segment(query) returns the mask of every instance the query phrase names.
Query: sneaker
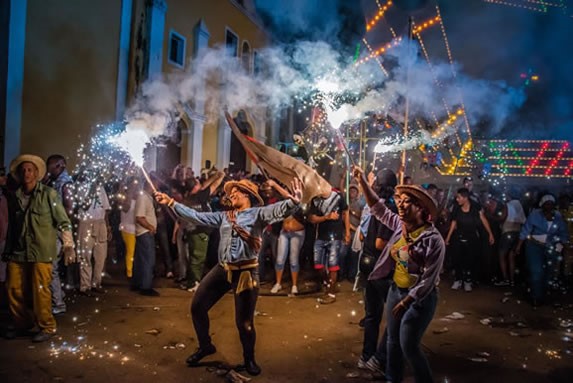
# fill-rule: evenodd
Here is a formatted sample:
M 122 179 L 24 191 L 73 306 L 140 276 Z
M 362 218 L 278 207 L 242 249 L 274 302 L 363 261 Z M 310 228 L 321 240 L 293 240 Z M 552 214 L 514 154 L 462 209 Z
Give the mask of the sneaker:
M 59 307 L 53 307 L 52 310 L 52 314 L 54 315 L 58 315 L 66 313 L 66 306 L 63 306 Z
M 505 287 L 510 286 L 510 282 L 507 280 L 504 280 L 496 282 L 493 284 L 498 287 Z
M 192 293 L 196 292 L 199 286 L 199 282 L 195 282 L 194 286 L 190 288 L 187 289 L 188 292 L 192 292 Z
M 472 290 L 472 283 L 470 282 L 465 282 L 463 283 L 464 291 L 467 292 L 471 292 Z
M 32 337 L 32 342 L 37 343 L 39 343 L 47 341 L 54 337 L 56 334 L 56 332 L 49 332 L 41 331 Z
M 293 285 L 291 288 L 291 294 L 293 295 L 297 295 L 299 293 L 298 288 L 296 285 Z
M 358 361 L 357 364 L 357 368 L 360 369 L 364 370 L 368 370 L 367 364 L 367 360 L 365 360 L 364 356 L 361 356 Z
M 459 290 L 462 286 L 462 282 L 461 280 L 457 280 L 452 284 L 451 289 L 454 290 Z
M 174 276 L 173 272 L 167 272 L 166 277 L 166 278 L 170 279 L 174 278 Z
M 374 373 L 383 375 L 384 373 L 383 371 L 380 363 L 375 356 L 372 356 L 366 363 L 366 368 L 370 371 Z
M 281 284 L 276 283 L 278 284 L 276 284 L 271 288 L 270 293 L 275 294 L 279 292 L 279 291 L 283 289 L 282 288 Z
M 333 294 L 330 293 L 325 295 L 324 296 L 317 299 L 320 304 L 331 304 L 335 302 L 336 300 L 336 296 Z

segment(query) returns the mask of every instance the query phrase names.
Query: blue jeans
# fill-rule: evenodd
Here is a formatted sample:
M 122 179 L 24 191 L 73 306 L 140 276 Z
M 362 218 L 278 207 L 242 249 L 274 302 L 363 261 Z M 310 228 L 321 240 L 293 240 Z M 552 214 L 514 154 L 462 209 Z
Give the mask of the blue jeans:
M 132 287 L 144 290 L 148 290 L 152 288 L 153 274 L 155 263 L 156 254 L 155 253 L 155 238 L 151 233 L 147 232 L 136 237 L 136 242 L 133 269 L 133 275 L 131 283 Z
M 370 280 L 366 281 L 365 294 L 365 309 L 364 328 L 363 347 L 362 356 L 364 360 L 370 359 L 374 355 L 383 367 L 386 364 L 387 344 L 387 328 L 385 330 L 382 338 L 378 344 L 380 326 L 389 289 L 392 282 L 391 278 L 382 278 L 384 279 Z
M 525 255 L 530 278 L 531 297 L 535 300 L 541 300 L 545 297 L 546 289 L 551 277 L 553 266 L 557 261 L 558 253 L 550 250 L 543 245 L 531 241 L 527 241 L 525 247 Z
M 287 231 L 281 230 L 278 241 L 277 258 L 275 266 L 275 271 L 283 271 L 287 256 L 289 257 L 291 270 L 293 272 L 297 272 L 300 270 L 299 261 L 300 252 L 304 243 L 305 233 L 305 229 L 298 231 Z
M 314 261 L 315 269 L 323 269 L 327 267 L 329 271 L 339 271 L 339 251 L 341 246 L 342 240 L 320 240 L 316 239 L 314 245 Z
M 396 319 L 392 314 L 392 310 L 408 293 L 408 289 L 400 289 L 393 283 L 388 294 L 387 304 L 388 310 L 387 318 L 388 340 L 386 377 L 394 383 L 398 383 L 403 380 L 404 358 L 408 361 L 413 371 L 416 383 L 433 382 L 432 373 L 428 362 L 420 346 L 423 335 L 434 315 L 438 298 L 437 289 L 435 289 L 423 300 L 413 302 L 400 318 Z

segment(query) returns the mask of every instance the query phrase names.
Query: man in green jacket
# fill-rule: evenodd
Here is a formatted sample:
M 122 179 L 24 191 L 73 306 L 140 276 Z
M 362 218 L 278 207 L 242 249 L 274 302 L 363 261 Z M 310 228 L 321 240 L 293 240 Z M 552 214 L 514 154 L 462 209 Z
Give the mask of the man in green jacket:
M 32 155 L 20 155 L 10 164 L 10 171 L 20 185 L 8 203 L 9 216 L 7 237 L 4 257 L 8 262 L 8 278 L 7 282 L 9 306 L 15 327 L 6 332 L 6 339 L 27 334 L 35 326 L 41 330 L 32 337 L 33 342 L 43 342 L 53 337 L 56 332 L 56 323 L 51 308 L 51 292 L 49 287 L 52 279 L 52 261 L 57 255 L 56 245 L 58 229 L 62 234 L 66 258 L 73 257 L 73 240 L 70 221 L 56 191 L 40 182 L 46 171 L 46 166 L 42 158 Z

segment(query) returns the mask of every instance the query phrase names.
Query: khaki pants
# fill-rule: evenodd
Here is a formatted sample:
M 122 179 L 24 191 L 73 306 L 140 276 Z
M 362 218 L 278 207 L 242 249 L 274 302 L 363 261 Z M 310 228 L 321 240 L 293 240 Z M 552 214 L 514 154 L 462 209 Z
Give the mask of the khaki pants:
M 8 275 L 7 286 L 10 311 L 14 320 L 14 324 L 17 329 L 28 329 L 32 327 L 36 324 L 42 331 L 50 333 L 56 332 L 56 322 L 52 312 L 51 296 L 50 285 L 52 277 L 52 263 L 12 262 L 8 262 Z
M 89 290 L 93 287 L 101 287 L 101 280 L 107 254 L 107 227 L 104 220 L 97 220 L 93 221 L 80 221 L 78 229 L 78 256 L 80 263 L 80 290 L 85 291 Z

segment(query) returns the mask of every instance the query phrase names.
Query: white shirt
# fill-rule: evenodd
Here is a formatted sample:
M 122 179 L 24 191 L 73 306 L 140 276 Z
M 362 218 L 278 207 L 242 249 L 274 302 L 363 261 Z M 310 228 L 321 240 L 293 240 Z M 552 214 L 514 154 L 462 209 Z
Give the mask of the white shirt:
M 79 220 L 101 220 L 105 219 L 106 210 L 110 210 L 111 208 L 106 192 L 101 185 L 98 185 L 93 196 L 89 195 L 91 189 L 88 185 L 84 185 L 84 187 L 80 187 L 77 191 L 80 203 L 89 203 L 89 207 L 87 210 L 79 209 Z
M 136 234 L 135 215 L 135 210 L 136 200 L 132 199 L 131 198 L 129 210 L 127 212 L 121 211 L 121 219 L 120 230 L 127 233 L 132 234 Z
M 153 202 L 153 198 L 147 192 L 143 192 L 137 197 L 135 205 L 135 217 L 144 217 L 150 225 L 152 225 L 155 229 L 157 226 L 157 220 L 156 216 Z M 138 224 L 136 219 L 135 225 L 136 227 L 136 236 L 139 236 L 148 232 L 149 230 Z

